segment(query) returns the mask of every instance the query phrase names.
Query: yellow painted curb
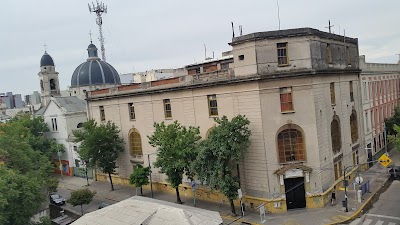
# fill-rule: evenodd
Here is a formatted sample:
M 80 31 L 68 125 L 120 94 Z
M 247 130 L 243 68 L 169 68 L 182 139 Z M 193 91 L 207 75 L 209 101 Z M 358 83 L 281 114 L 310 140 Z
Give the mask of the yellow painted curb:
M 263 225 L 265 224 L 261 224 L 257 223 L 244 220 L 240 219 L 235 221 L 237 222 L 241 222 L 239 223 L 243 222 L 254 225 Z M 230 220 L 232 221 L 236 219 L 237 219 L 237 218 L 230 216 L 220 216 L 224 219 Z

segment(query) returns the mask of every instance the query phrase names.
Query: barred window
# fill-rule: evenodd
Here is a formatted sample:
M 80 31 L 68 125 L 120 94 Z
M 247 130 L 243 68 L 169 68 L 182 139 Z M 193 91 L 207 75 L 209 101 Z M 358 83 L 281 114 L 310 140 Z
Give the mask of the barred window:
M 100 114 L 100 119 L 101 121 L 105 121 L 105 113 L 104 106 L 99 106 Z
M 165 119 L 166 118 L 172 118 L 172 111 L 170 99 L 165 99 L 163 100 L 164 106 Z
M 137 156 L 142 156 L 143 154 L 142 149 L 141 138 L 140 134 L 137 129 L 133 128 L 132 128 L 129 133 L 130 151 L 131 155 L 136 157 Z
M 334 105 L 336 104 L 335 95 L 335 89 L 334 82 L 331 82 L 330 85 L 330 92 L 331 100 L 331 104 Z
M 352 143 L 355 143 L 358 139 L 359 138 L 358 133 L 358 129 L 357 114 L 355 110 L 352 110 L 352 114 L 350 116 L 350 123 L 351 133 L 351 137 Z
M 295 129 L 289 129 L 291 128 L 281 131 L 278 135 L 278 144 L 279 162 L 282 163 L 293 161 L 304 161 L 305 159 L 305 152 L 304 137 L 303 139 L 302 134 L 299 130 Z
M 341 146 L 341 137 L 340 124 L 339 117 L 336 115 L 335 115 L 331 123 L 331 133 L 332 149 L 334 153 L 335 154 L 339 152 L 340 152 Z
M 135 109 L 133 103 L 128 103 L 129 116 L 130 120 L 135 120 Z

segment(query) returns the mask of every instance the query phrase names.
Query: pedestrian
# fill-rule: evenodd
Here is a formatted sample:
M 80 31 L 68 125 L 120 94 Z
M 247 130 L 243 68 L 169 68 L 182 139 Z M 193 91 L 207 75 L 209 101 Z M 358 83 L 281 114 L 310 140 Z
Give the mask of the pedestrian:
M 336 188 L 334 185 L 331 195 L 331 205 L 333 206 L 336 202 Z

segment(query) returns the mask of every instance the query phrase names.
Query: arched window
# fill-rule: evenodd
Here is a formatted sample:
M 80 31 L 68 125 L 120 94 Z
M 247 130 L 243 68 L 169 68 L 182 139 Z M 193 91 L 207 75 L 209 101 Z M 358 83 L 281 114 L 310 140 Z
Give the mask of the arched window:
M 50 79 L 50 89 L 52 90 L 56 90 L 56 84 L 54 79 Z
M 279 133 L 277 138 L 278 140 L 278 144 L 279 162 L 282 163 L 294 161 L 304 161 L 305 159 L 305 145 L 304 138 L 302 134 L 299 130 L 291 128 L 283 130 Z
M 212 126 L 214 127 L 209 128 L 206 133 L 205 138 L 205 139 L 209 139 L 208 138 L 212 130 L 215 126 Z
M 352 143 L 355 143 L 358 139 L 359 138 L 358 133 L 358 129 L 357 114 L 355 110 L 352 110 L 352 114 L 350 116 L 350 123 L 351 133 L 351 137 Z
M 83 127 L 83 123 L 78 123 L 77 128 L 82 128 Z
M 41 90 L 44 91 L 44 87 L 43 80 L 40 81 Z
M 133 128 L 132 128 L 129 133 L 129 134 L 130 152 L 132 156 L 141 156 L 143 155 L 142 148 L 141 138 L 140 134 L 137 129 Z
M 334 153 L 335 154 L 339 152 L 340 152 L 341 146 L 341 139 L 340 122 L 339 117 L 336 115 L 335 114 L 331 123 L 331 133 L 332 145 L 332 149 Z

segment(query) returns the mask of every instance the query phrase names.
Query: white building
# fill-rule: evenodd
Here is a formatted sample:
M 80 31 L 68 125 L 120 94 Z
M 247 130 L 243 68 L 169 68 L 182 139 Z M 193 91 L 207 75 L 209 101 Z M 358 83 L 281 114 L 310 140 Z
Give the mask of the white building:
M 60 156 L 63 166 L 63 174 L 68 175 L 73 175 L 73 167 L 80 167 L 81 164 L 80 159 L 76 151 L 79 145 L 73 142 L 72 133 L 73 130 L 80 128 L 87 119 L 86 112 L 86 104 L 84 100 L 81 100 L 74 96 L 69 97 L 53 97 L 47 105 L 41 112 L 45 122 L 49 125 L 50 131 L 46 135 L 46 137 L 56 139 L 58 143 L 63 144 L 65 148 L 65 152 Z M 55 164 L 59 163 L 58 159 L 55 159 Z

